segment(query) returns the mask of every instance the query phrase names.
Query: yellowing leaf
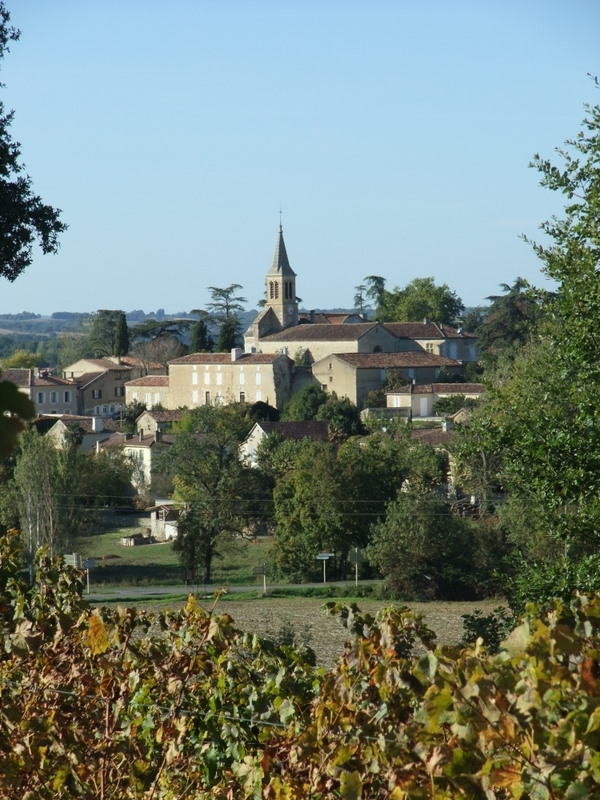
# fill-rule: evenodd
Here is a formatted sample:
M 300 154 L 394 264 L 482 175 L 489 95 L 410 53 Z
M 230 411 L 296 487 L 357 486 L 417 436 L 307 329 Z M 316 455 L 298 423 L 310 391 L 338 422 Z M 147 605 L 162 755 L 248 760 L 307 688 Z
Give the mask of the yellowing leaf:
M 109 648 L 109 642 L 107 632 L 103 621 L 98 612 L 94 611 L 90 616 L 88 623 L 88 642 L 93 656 L 104 652 Z

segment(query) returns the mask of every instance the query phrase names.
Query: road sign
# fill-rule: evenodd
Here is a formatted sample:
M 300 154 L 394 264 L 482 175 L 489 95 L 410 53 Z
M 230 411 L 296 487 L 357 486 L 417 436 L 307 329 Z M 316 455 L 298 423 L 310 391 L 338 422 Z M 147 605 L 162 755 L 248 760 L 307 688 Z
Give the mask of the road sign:
M 348 557 L 348 562 L 356 564 L 362 563 L 366 563 L 368 560 L 360 549 L 355 548 L 349 552 Z
M 81 569 L 83 561 L 81 554 L 72 553 L 74 554 L 64 554 L 63 559 L 66 565 Z
M 316 557 L 317 560 L 326 560 L 330 558 L 335 556 L 335 553 L 332 553 L 325 552 L 318 554 Z

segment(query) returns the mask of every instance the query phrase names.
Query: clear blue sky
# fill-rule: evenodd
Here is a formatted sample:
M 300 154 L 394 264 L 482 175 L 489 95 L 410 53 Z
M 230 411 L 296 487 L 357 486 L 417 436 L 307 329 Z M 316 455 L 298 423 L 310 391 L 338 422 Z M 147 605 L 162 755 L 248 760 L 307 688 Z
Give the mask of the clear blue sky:
M 12 284 L 0 278 L 0 313 L 86 311 L 104 308 L 185 311 L 206 305 L 209 287 L 241 283 L 250 308 L 262 297 L 275 246 L 281 208 L 286 245 L 304 307 L 351 307 L 355 286 L 371 273 L 386 277 L 388 287 L 403 286 L 420 275 L 448 285 L 470 307 L 520 276 L 546 286 L 537 260 L 519 234 L 538 235 L 538 225 L 563 205 L 538 184 L 538 174 L 527 165 L 534 152 L 552 157 L 554 148 L 578 132 L 585 102 L 596 104 L 600 99 L 587 73 L 600 74 L 600 2 L 596 0 L 133 0 L 5 0 L 13 22 L 23 33 L 1 65 L 4 105 L 15 110 L 12 134 L 20 142 L 26 167 L 44 201 L 61 208 L 68 226 L 58 256 L 41 256 Z

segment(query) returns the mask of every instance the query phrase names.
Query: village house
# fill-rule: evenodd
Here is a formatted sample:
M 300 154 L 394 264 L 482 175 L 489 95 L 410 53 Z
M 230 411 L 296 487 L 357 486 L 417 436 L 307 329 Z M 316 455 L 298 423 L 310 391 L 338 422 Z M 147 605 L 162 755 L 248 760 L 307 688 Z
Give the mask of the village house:
M 408 410 L 409 418 L 430 417 L 434 415 L 433 408 L 439 399 L 460 395 L 468 399 L 478 400 L 485 389 L 485 385 L 480 383 L 415 383 L 411 382 L 407 385 L 386 393 L 386 404 L 388 408 Z
M 170 379 L 168 375 L 149 375 L 130 381 L 125 384 L 125 399 L 126 405 L 137 402 L 144 404 L 147 409 L 159 408 L 170 408 L 171 404 L 170 395 Z
M 25 394 L 33 403 L 38 414 L 77 414 L 79 399 L 78 385 L 75 381 L 52 376 L 43 371 L 36 368 L 10 368 L 2 371 L 2 379 L 10 382 L 16 385 L 21 393 Z
M 100 444 L 99 447 L 120 450 L 129 459 L 133 466 L 132 481 L 133 487 L 142 492 L 148 490 L 151 486 L 153 477 L 157 474 L 157 456 L 163 449 L 172 445 L 175 437 L 168 434 L 163 435 L 158 431 L 153 435 L 145 435 L 141 432 L 134 434 L 117 432 Z
M 293 440 L 297 441 L 307 438 L 315 440 L 327 441 L 329 437 L 329 425 L 327 421 L 308 420 L 310 421 L 281 421 L 275 422 L 263 421 L 255 423 L 239 448 L 240 458 L 254 468 L 257 464 L 257 450 L 266 437 L 275 434 L 286 440 Z
M 46 434 L 58 449 L 64 447 L 70 434 L 74 434 L 79 441 L 78 448 L 81 452 L 87 452 L 95 449 L 97 444 L 109 438 L 116 430 L 116 424 L 114 420 L 107 418 L 65 414 L 59 417 Z
M 112 356 L 100 359 L 82 359 L 64 368 L 63 378 L 76 382 L 79 388 L 77 413 L 88 416 L 97 416 L 106 417 L 118 415 L 123 410 L 125 403 L 125 382 L 138 378 L 147 373 L 154 374 L 164 373 L 164 368 L 158 364 L 152 364 L 130 356 L 119 357 Z
M 158 430 L 162 433 L 168 432 L 173 423 L 180 422 L 185 412 L 183 409 L 168 410 L 162 409 L 151 409 L 143 412 L 136 420 L 136 429 L 147 435 L 154 435 Z
M 390 372 L 397 374 L 407 381 L 417 380 L 424 381 L 438 378 L 442 370 L 447 374 L 461 374 L 463 367 L 462 362 L 422 351 L 409 351 L 396 353 L 336 353 L 322 359 L 312 366 L 312 370 L 314 377 L 324 389 L 331 392 L 335 391 L 338 397 L 348 397 L 357 407 L 362 408 L 369 393 L 379 389 L 383 386 Z

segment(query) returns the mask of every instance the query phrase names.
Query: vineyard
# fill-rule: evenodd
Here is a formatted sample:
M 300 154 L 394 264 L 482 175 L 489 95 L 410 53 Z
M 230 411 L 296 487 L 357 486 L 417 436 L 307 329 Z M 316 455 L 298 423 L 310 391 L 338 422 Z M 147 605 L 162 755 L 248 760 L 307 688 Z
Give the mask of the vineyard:
M 419 798 L 580 798 L 597 796 L 600 784 L 600 720 L 598 674 L 600 599 L 579 597 L 572 604 L 528 611 L 495 655 L 478 643 L 474 647 L 441 646 L 419 616 L 407 609 L 384 609 L 374 616 L 352 607 L 330 604 L 327 610 L 344 624 L 349 644 L 331 669 L 317 667 L 311 649 L 240 632 L 218 604 L 206 611 L 190 595 L 184 609 L 154 613 L 125 608 L 92 610 L 82 598 L 80 574 L 42 559 L 33 589 L 18 582 L 16 537 L 4 537 L 0 559 L 0 610 L 5 646 L 0 662 L 0 795 L 8 800 L 43 798 L 236 798 L 375 800 Z

